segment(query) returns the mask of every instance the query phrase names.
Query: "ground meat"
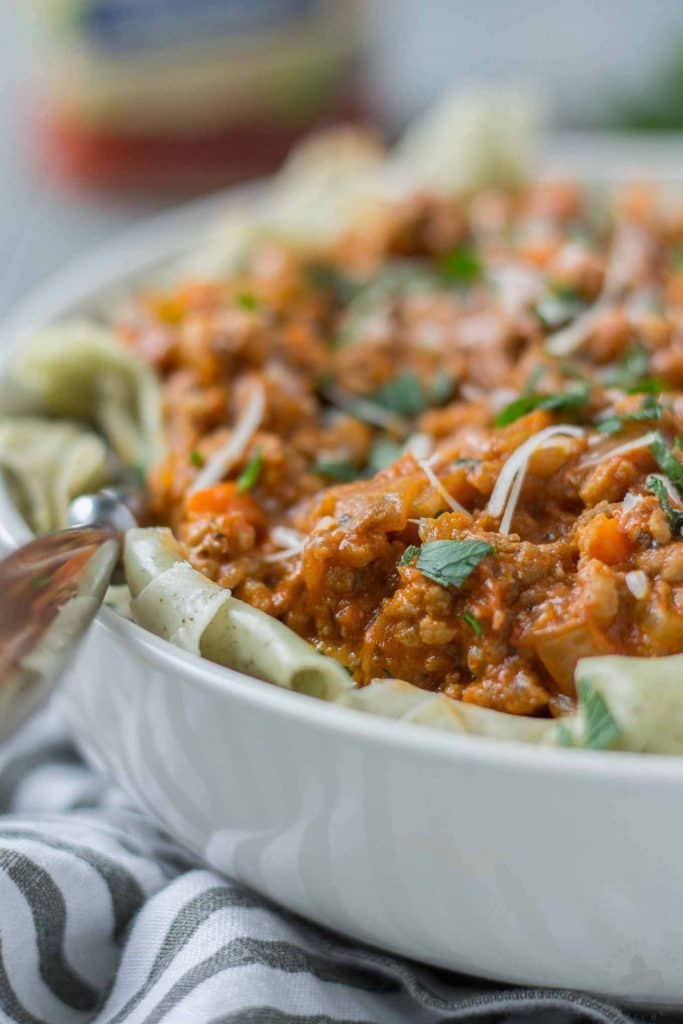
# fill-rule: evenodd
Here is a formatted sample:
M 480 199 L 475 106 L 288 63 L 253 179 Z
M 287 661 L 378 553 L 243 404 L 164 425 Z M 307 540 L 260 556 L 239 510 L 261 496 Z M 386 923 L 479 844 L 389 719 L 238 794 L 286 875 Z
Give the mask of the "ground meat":
M 306 251 L 273 239 L 253 246 L 239 270 L 221 282 L 188 284 L 142 296 L 121 322 L 122 339 L 157 370 L 163 385 L 166 453 L 149 478 L 152 517 L 173 527 L 193 565 L 252 605 L 274 615 L 319 649 L 347 666 L 359 686 L 390 676 L 501 712 L 546 716 L 572 709 L 576 660 L 596 654 L 663 654 L 683 651 L 683 497 L 676 492 L 677 434 L 683 430 L 683 285 L 671 251 L 677 237 L 642 196 L 627 198 L 620 215 L 638 223 L 645 258 L 569 355 L 555 358 L 544 346 L 553 328 L 538 314 L 536 297 L 549 294 L 590 308 L 604 287 L 614 233 L 595 224 L 590 199 L 571 183 L 545 183 L 515 192 L 485 191 L 467 201 L 424 195 L 377 203 L 355 229 L 329 247 Z M 263 414 L 221 480 L 193 494 L 202 467 L 231 440 L 256 385 L 266 398 Z M 433 542 L 486 551 L 461 578 L 440 578 L 420 563 L 420 554 Z M 535 287 L 516 305 L 500 301 L 499 270 L 513 266 Z M 657 429 L 668 454 L 668 479 L 649 444 L 623 449 Z M 504 497 L 510 528 L 501 532 L 503 513 L 488 505 L 513 466 Z M 669 481 L 664 502 L 649 478 L 656 472 Z M 516 453 L 538 441 L 523 461 Z M 561 424 L 569 436 L 551 433 Z

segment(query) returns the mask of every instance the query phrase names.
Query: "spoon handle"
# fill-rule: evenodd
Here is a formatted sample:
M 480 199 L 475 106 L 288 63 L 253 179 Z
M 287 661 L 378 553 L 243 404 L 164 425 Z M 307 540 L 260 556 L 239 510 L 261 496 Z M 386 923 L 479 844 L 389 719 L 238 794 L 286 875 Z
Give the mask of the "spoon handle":
M 50 695 L 78 642 L 99 609 L 120 554 L 120 544 L 116 530 L 105 526 L 87 526 L 64 530 L 38 538 L 23 546 L 0 563 L 0 741 L 5 739 Z

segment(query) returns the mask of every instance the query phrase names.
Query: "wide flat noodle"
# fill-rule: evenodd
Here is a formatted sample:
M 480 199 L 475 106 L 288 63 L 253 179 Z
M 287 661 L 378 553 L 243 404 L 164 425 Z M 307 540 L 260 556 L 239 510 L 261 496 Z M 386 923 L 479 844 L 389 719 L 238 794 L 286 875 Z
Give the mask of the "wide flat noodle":
M 615 749 L 663 754 L 683 754 L 683 654 L 662 657 L 646 658 L 614 656 L 594 657 L 579 660 L 576 671 L 577 684 L 587 683 L 593 691 L 602 696 L 618 728 L 618 735 L 614 743 Z M 577 714 L 562 720 L 577 745 L 583 745 L 588 725 L 584 708 L 580 706 Z
M 553 724 L 547 720 L 512 715 L 480 707 L 450 698 L 442 694 L 429 692 L 402 680 L 388 679 L 375 681 L 340 698 L 339 703 L 384 717 L 411 722 L 450 732 L 469 733 L 493 738 L 515 740 L 534 743 L 542 743 L 551 739 Z
M 20 510 L 35 533 L 44 533 L 65 525 L 69 502 L 77 495 L 105 485 L 109 474 L 106 446 L 101 439 L 80 425 L 63 421 L 59 422 L 30 417 L 0 420 L 0 468 L 6 475 Z
M 163 450 L 160 388 L 154 373 L 121 345 L 113 331 L 88 320 L 76 320 L 45 329 L 37 334 L 19 353 L 10 368 L 10 385 L 15 381 L 25 390 L 27 409 L 53 416 L 69 417 L 89 423 L 99 429 L 123 464 L 147 468 L 158 462 Z
M 216 662 L 287 688 L 331 700 L 354 684 L 341 665 L 317 652 L 308 644 L 277 620 L 232 597 L 230 593 L 191 568 L 190 564 L 178 560 L 178 549 L 168 529 L 134 529 L 127 534 L 124 559 L 129 586 L 133 597 L 131 608 L 133 616 L 139 624 L 177 645 Z

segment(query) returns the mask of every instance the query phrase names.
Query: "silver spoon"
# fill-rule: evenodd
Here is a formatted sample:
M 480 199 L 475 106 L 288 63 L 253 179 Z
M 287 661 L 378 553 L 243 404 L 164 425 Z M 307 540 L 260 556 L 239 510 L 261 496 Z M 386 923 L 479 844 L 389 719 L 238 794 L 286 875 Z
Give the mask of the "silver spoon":
M 140 495 L 128 489 L 107 488 L 96 493 L 77 497 L 69 507 L 69 528 L 39 537 L 21 547 L 0 563 L 0 741 L 4 740 L 47 700 L 100 606 L 119 560 L 123 533 L 137 523 L 133 510 L 138 511 Z

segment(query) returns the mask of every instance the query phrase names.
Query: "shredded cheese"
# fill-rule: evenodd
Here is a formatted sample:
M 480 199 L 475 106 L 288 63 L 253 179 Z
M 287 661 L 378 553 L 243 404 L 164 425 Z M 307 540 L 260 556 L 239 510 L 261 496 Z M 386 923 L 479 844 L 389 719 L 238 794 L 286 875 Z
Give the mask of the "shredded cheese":
M 647 595 L 649 588 L 649 583 L 648 578 L 642 570 L 634 570 L 625 574 L 625 582 L 627 587 L 633 596 L 637 599 L 643 599 Z
M 298 547 L 305 538 L 299 531 L 283 526 L 275 526 L 271 531 L 270 536 L 274 543 L 283 548 Z
M 467 515 L 471 515 L 447 490 L 430 465 L 429 462 L 423 459 L 416 459 L 417 463 L 424 473 L 432 486 L 436 489 L 446 502 L 450 509 L 455 512 L 459 512 Z
M 265 394 L 261 382 L 255 382 L 253 386 L 247 403 L 235 426 L 229 439 L 220 449 L 213 454 L 196 478 L 192 486 L 189 490 L 190 494 L 214 485 L 222 480 L 243 454 L 262 421 L 265 408 Z
M 434 443 L 431 437 L 425 434 L 416 433 L 409 438 L 404 447 L 403 452 L 412 454 L 416 460 L 427 459 L 432 453 Z
M 567 356 L 583 344 L 602 315 L 614 307 L 616 302 L 641 274 L 646 265 L 652 249 L 652 241 L 650 235 L 641 228 L 632 224 L 622 224 L 616 232 L 602 290 L 594 305 L 565 327 L 551 335 L 546 344 L 546 350 L 556 356 Z
M 554 425 L 543 429 L 530 437 L 511 454 L 504 464 L 488 503 L 487 510 L 492 516 L 501 517 L 500 533 L 508 533 L 527 471 L 529 459 L 535 450 L 547 446 L 554 436 L 582 437 L 584 433 L 583 428 L 571 425 Z
M 634 440 L 625 443 L 616 447 L 612 447 L 606 451 L 594 453 L 584 458 L 581 463 L 581 467 L 596 465 L 604 460 L 649 446 L 654 441 L 657 436 L 656 431 L 651 431 Z
M 264 556 L 264 561 L 271 562 L 276 562 L 288 559 L 297 555 L 304 549 L 306 541 L 305 536 L 293 529 L 282 526 L 275 526 L 270 533 L 271 540 L 284 550 Z

